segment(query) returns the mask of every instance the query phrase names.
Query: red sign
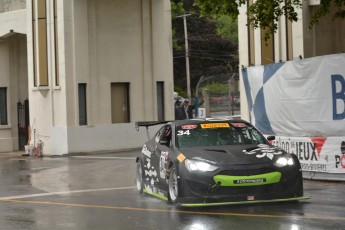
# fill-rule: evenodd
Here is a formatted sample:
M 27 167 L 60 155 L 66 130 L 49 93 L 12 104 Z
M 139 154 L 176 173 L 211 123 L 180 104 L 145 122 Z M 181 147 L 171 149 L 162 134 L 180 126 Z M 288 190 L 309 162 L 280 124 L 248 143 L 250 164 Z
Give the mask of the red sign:
M 197 128 L 197 125 L 184 125 L 183 124 L 182 129 L 193 129 Z
M 232 126 L 237 127 L 245 127 L 248 126 L 244 123 L 231 123 Z
M 321 152 L 323 146 L 325 141 L 326 141 L 327 137 L 311 137 L 311 140 L 315 145 L 318 152 L 318 156 L 320 156 Z

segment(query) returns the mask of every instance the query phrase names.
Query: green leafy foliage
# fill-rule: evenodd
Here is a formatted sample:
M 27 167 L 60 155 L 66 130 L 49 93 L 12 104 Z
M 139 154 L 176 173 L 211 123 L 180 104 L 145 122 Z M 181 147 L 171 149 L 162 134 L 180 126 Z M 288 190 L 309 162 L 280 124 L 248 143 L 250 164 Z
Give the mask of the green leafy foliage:
M 175 20 L 176 18 L 176 16 L 184 14 L 185 12 L 183 4 L 183 2 L 173 2 L 172 0 L 171 5 L 171 11 L 172 19 Z
M 187 98 L 187 94 L 185 90 L 184 90 L 180 87 L 175 85 L 174 88 L 174 92 L 177 92 L 179 96 L 181 96 L 185 98 Z
M 208 84 L 203 87 L 204 88 L 208 89 L 210 93 L 224 93 L 228 92 L 229 88 L 228 89 L 228 84 L 222 83 L 215 82 Z
M 301 4 L 299 0 L 291 0 L 287 1 L 283 0 L 258 0 L 250 6 L 247 13 L 250 23 L 256 28 L 262 28 L 265 32 L 265 40 L 267 41 L 271 35 L 275 33 L 278 27 L 279 20 L 282 15 L 286 15 L 290 21 L 298 21 L 297 13 L 295 12 L 295 8 L 300 8 Z
M 230 16 L 226 15 L 220 15 L 214 17 L 216 21 L 217 27 L 217 33 L 223 37 L 231 41 L 231 42 L 238 43 L 238 24 L 237 19 L 235 20 L 233 20 Z
M 296 10 L 302 6 L 302 0 L 257 0 L 249 6 L 247 13 L 249 22 L 256 28 L 260 28 L 266 31 L 265 35 L 265 39 L 268 40 L 272 34 L 276 32 L 278 27 L 279 18 L 284 15 L 291 21 L 297 21 L 298 17 Z M 196 0 L 195 4 L 199 7 L 202 15 L 228 15 L 235 19 L 238 15 L 240 6 L 248 4 L 249 0 Z M 336 7 L 337 11 L 333 16 L 333 18 L 345 18 L 345 0 L 322 0 L 319 9 L 313 14 L 309 25 L 309 29 L 318 22 L 323 16 L 327 15 L 332 7 Z
M 239 13 L 239 7 L 247 2 L 244 0 L 196 0 L 194 4 L 200 8 L 200 12 L 204 15 L 210 15 L 208 16 L 215 15 L 228 15 L 234 19 L 234 20 L 238 18 L 237 17 Z
M 171 11 L 172 21 L 176 20 L 176 16 L 184 14 L 185 12 L 183 5 L 183 2 L 175 2 L 171 1 Z M 175 28 L 172 28 L 172 36 L 173 38 L 172 43 L 174 50 L 180 51 L 181 49 L 182 51 L 181 45 L 180 47 L 176 39 L 176 32 Z

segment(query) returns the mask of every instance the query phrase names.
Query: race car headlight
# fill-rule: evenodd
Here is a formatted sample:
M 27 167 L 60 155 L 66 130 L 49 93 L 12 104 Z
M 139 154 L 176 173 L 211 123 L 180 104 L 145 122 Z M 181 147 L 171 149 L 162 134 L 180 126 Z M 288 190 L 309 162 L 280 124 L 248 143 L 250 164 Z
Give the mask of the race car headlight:
M 187 159 L 185 160 L 185 164 L 188 170 L 191 171 L 195 171 L 197 170 L 205 172 L 209 172 L 217 170 L 218 168 L 217 166 L 210 164 L 206 162 L 193 160 Z
M 275 166 L 279 167 L 283 167 L 289 165 L 290 165 L 290 166 L 294 164 L 294 160 L 293 159 L 290 155 L 285 155 L 287 156 L 282 156 L 277 159 L 274 163 Z

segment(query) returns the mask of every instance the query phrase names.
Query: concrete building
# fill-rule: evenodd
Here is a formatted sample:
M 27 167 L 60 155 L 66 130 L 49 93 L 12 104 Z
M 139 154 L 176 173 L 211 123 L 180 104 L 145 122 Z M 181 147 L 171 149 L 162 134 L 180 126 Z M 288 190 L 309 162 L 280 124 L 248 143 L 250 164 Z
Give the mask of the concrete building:
M 81 152 L 112 150 L 140 147 L 146 139 L 146 132 L 136 132 L 134 125 L 135 121 L 173 119 L 173 79 L 171 33 L 170 1 L 165 0 L 0 0 L 0 152 L 13 151 L 23 147 L 28 141 L 32 144 L 43 143 L 43 155 L 60 155 Z M 21 110 L 26 99 L 28 99 L 29 109 L 25 118 L 25 109 Z M 25 136 L 25 126 L 29 126 L 28 136 Z
M 239 44 L 240 66 L 262 65 L 291 60 L 299 58 L 306 58 L 331 54 L 341 53 L 345 53 L 345 44 L 344 40 L 345 34 L 345 20 L 337 19 L 333 21 L 332 19 L 335 9 L 330 12 L 327 16 L 322 18 L 319 24 L 315 25 L 312 29 L 308 29 L 311 16 L 320 7 L 320 0 L 309 0 L 307 1 L 301 1 L 302 5 L 302 9 L 297 9 L 298 15 L 298 22 L 292 22 L 283 17 L 280 20 L 278 24 L 278 30 L 266 44 L 263 38 L 264 34 L 259 28 L 254 30 L 251 26 L 247 27 L 248 22 L 246 12 L 248 11 L 246 6 L 241 7 L 238 21 L 239 29 Z M 240 81 L 241 103 L 241 117 L 246 120 L 250 120 L 244 86 L 242 81 Z

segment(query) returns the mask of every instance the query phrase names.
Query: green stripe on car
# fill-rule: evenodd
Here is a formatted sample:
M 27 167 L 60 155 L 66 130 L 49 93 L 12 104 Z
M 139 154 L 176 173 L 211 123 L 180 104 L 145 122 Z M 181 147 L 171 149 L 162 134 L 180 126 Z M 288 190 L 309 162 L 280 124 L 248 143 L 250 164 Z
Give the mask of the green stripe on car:
M 228 202 L 210 203 L 184 203 L 178 204 L 182 207 L 199 207 L 212 206 L 231 205 L 247 204 L 260 203 L 264 203 L 283 202 L 294 201 L 310 199 L 310 197 L 302 196 L 300 197 L 289 198 L 281 199 L 263 200 L 239 201 L 237 202 Z
M 217 175 L 213 177 L 214 181 L 221 186 L 235 187 L 242 186 L 256 186 L 270 184 L 277 183 L 280 181 L 281 177 L 281 173 L 279 172 L 273 172 L 269 173 L 263 174 L 248 176 L 237 176 L 221 175 Z

